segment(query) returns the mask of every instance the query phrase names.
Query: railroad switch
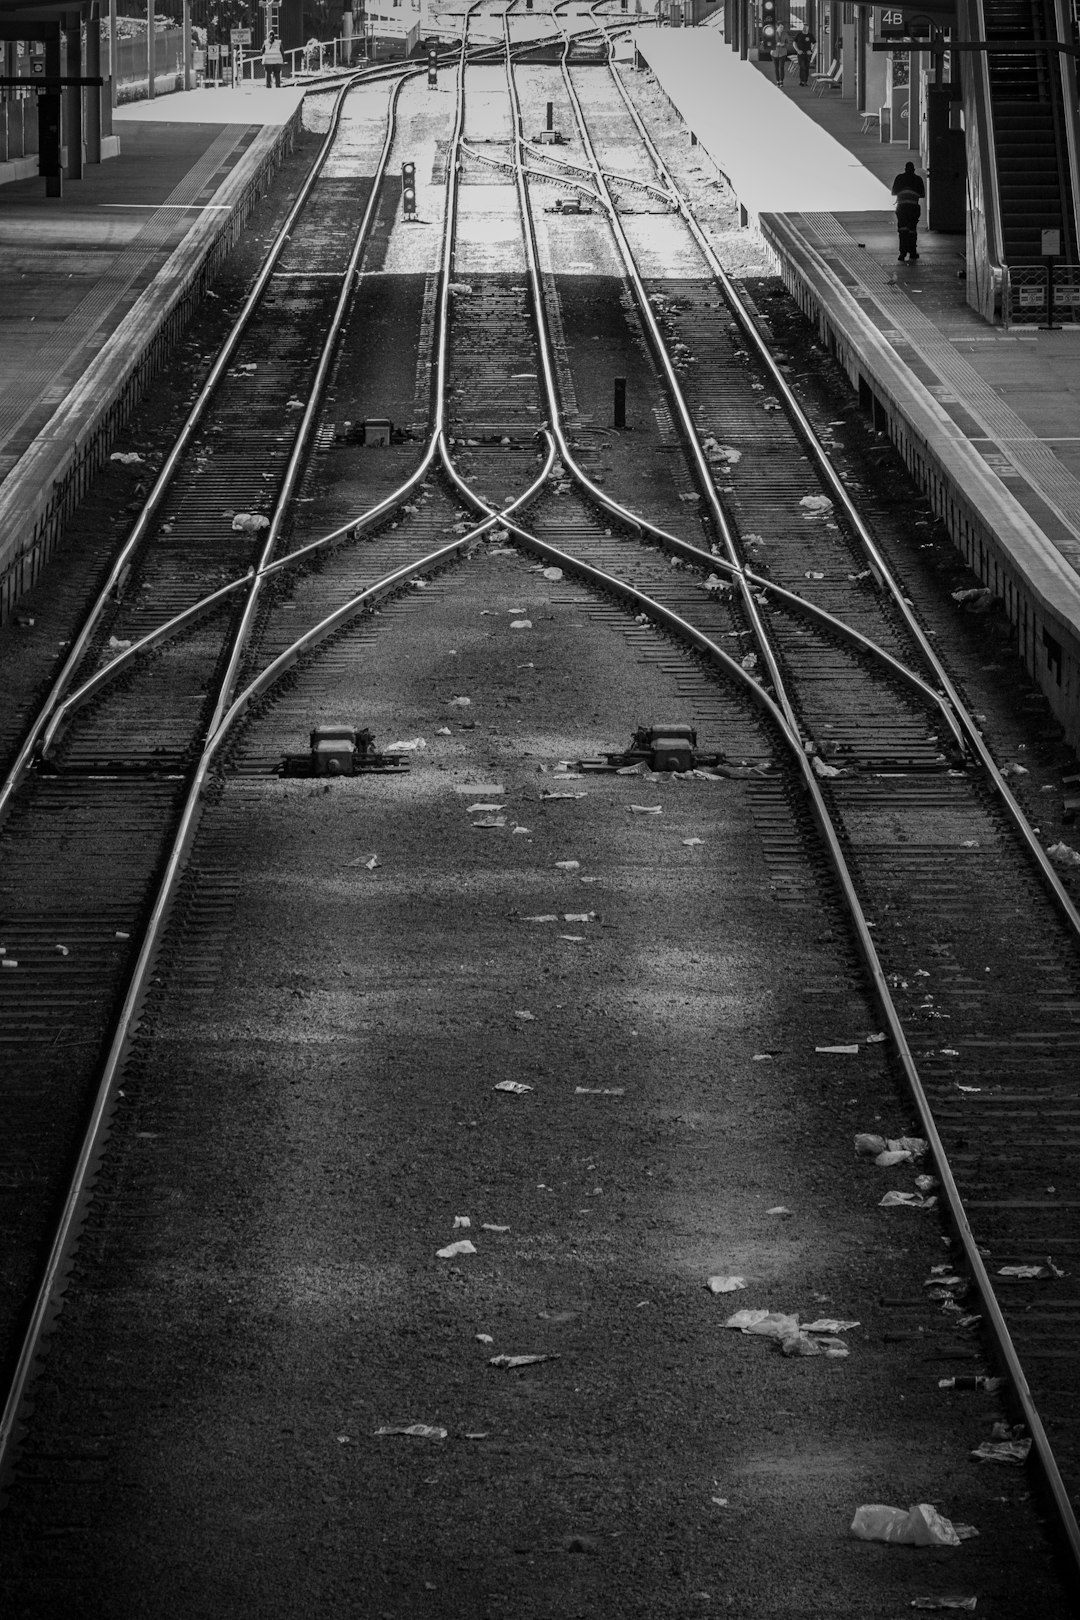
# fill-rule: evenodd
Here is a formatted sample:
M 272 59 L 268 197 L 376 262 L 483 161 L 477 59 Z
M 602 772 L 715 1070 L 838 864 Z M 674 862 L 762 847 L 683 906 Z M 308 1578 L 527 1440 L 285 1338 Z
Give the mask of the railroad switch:
M 285 756 L 280 774 L 291 777 L 330 777 L 375 774 L 402 773 L 408 770 L 408 761 L 396 753 L 383 754 L 376 750 L 374 736 L 369 730 L 343 725 L 323 725 L 310 731 L 310 753 Z
M 715 766 L 726 763 L 723 756 L 718 754 L 704 755 L 697 752 L 697 730 L 687 724 L 668 722 L 639 727 L 635 732 L 628 749 L 621 753 L 610 753 L 595 759 L 586 759 L 579 762 L 579 769 L 595 772 L 611 772 L 643 765 L 653 772 L 684 772 L 697 767 Z
M 580 215 L 592 214 L 593 210 L 589 205 L 577 199 L 559 199 L 552 205 L 544 210 L 547 212 L 565 215 L 569 214 Z

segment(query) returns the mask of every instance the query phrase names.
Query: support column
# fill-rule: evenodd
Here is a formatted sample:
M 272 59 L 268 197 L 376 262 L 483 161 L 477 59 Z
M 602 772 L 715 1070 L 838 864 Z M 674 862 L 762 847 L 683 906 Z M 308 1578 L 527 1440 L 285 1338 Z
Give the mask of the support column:
M 190 91 L 193 87 L 192 50 L 191 9 L 191 0 L 183 0 L 182 13 L 182 45 L 183 67 L 183 87 L 185 91 Z
M 101 163 L 102 101 L 100 86 L 90 85 L 85 88 L 86 162 L 96 164 Z M 99 77 L 101 73 L 100 33 L 101 29 L 100 4 L 95 0 L 90 6 L 87 21 L 86 74 L 89 78 Z
M 67 151 L 66 177 L 76 179 L 83 178 L 83 86 L 70 85 L 63 88 L 63 105 L 62 128 Z M 72 78 L 82 78 L 81 12 L 74 11 L 65 14 L 62 38 L 64 44 L 63 59 L 66 63 L 65 73 Z
M 63 174 L 61 162 L 61 130 L 62 98 L 60 92 L 38 93 L 39 159 L 39 173 L 46 179 L 46 197 L 62 198 L 63 193 Z M 41 26 L 45 36 L 45 78 L 59 78 L 62 74 L 61 25 L 50 21 Z
M 155 15 L 155 0 L 147 0 L 147 55 L 148 77 L 148 99 L 153 100 L 155 96 L 156 58 Z
M 117 84 L 118 80 L 117 61 L 117 0 L 109 0 L 109 78 L 110 108 L 114 110 L 117 104 Z

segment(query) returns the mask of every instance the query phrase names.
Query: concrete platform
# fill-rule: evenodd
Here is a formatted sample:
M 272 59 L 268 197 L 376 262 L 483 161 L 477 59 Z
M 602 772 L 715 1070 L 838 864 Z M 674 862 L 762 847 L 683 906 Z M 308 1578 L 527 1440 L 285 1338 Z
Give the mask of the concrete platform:
M 889 433 L 975 573 L 999 595 L 1017 631 L 1020 651 L 1074 747 L 1080 746 L 1080 325 L 1054 330 L 991 327 L 965 302 L 964 237 L 919 231 L 919 262 L 899 264 L 889 185 L 911 153 L 866 131 L 854 102 L 800 88 L 790 69 L 785 90 L 778 90 L 769 64 L 742 63 L 716 29 L 641 31 L 636 47 L 761 231 L 791 292 L 840 360 L 879 428 Z
M 37 176 L 0 187 L 0 276 L 6 293 L 0 305 L 0 619 L 37 575 L 64 520 L 158 368 L 294 138 L 302 91 L 252 88 L 173 95 L 116 109 L 121 155 L 85 170 L 85 179 L 65 182 L 63 198 L 48 199 Z

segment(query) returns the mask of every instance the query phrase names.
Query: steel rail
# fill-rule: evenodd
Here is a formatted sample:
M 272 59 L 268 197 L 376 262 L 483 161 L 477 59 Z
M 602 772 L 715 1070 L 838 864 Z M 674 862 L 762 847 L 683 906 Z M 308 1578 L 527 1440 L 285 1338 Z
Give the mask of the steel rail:
M 269 558 L 289 500 L 300 474 L 302 455 L 294 449 L 270 530 L 257 566 L 191 605 L 126 649 L 60 703 L 42 732 L 38 752 L 46 758 L 72 715 L 140 656 L 169 639 L 246 584 L 255 592 L 264 580 L 287 567 L 294 566 L 345 536 L 354 538 L 400 507 L 427 473 L 433 459 L 442 417 L 437 413 L 418 467 L 392 493 L 363 513 L 279 559 Z M 392 75 L 398 80 L 387 108 L 387 129 L 368 201 L 342 281 L 342 289 L 298 434 L 297 447 L 309 445 L 341 325 L 359 274 L 359 261 L 365 248 L 395 133 L 396 102 L 406 78 L 415 77 L 427 69 L 419 67 Z M 220 698 L 206 735 L 215 729 L 221 706 Z M 435 393 L 436 407 L 442 402 L 442 389 Z
M 792 425 L 807 448 L 836 505 L 840 507 L 871 568 L 879 587 L 887 591 L 935 679 L 939 681 L 964 735 L 966 748 L 977 757 L 1075 938 L 1080 941 L 1080 910 L 1071 898 L 983 738 L 976 721 L 931 642 L 912 611 L 901 588 L 795 394 L 787 382 L 749 310 L 697 220 L 692 205 L 675 187 L 679 210 L 699 246 L 742 333 L 766 371 Z M 609 49 L 608 70 L 654 164 L 670 185 L 676 185 L 617 72 Z
M 809 767 L 802 771 L 815 808 L 815 813 L 845 898 L 862 953 L 892 1037 L 933 1158 L 951 1222 L 964 1253 L 965 1262 L 977 1290 L 990 1337 L 1032 1441 L 1032 1452 L 1048 1493 L 1077 1578 L 1080 1578 L 1080 1527 L 990 1277 L 975 1237 L 911 1049 L 885 975 L 821 787 Z M 957 713 L 980 746 L 981 740 L 963 704 L 956 699 Z M 769 368 L 786 396 L 790 393 L 773 361 Z M 930 648 L 932 665 L 948 680 Z M 1066 894 L 1068 914 L 1077 915 Z M 1016 805 L 1016 811 L 1028 831 L 1026 820 Z M 891 581 L 891 573 L 883 566 L 883 576 Z M 800 418 L 806 419 L 792 396 Z M 993 774 L 1005 785 L 994 765 Z M 953 702 L 950 681 L 946 691 Z M 568 78 L 564 51 L 563 72 Z M 1057 890 L 1061 887 L 1050 868 Z M 1004 795 L 1015 806 L 1011 793 Z
M 590 498 L 638 532 L 647 532 L 666 548 L 700 565 L 723 568 L 740 590 L 745 604 L 767 588 L 864 654 L 873 658 L 930 704 L 948 728 L 958 748 L 963 749 L 963 739 L 946 704 L 921 677 L 867 637 L 819 607 L 748 570 L 738 555 L 691 419 L 639 277 L 629 244 L 618 226 L 620 247 L 627 270 L 636 280 L 638 302 L 647 322 L 651 322 L 655 348 L 667 366 L 669 387 L 675 402 L 681 405 L 684 428 L 698 454 L 700 479 L 710 494 L 721 532 L 729 537 L 727 559 L 704 552 L 622 507 L 591 482 L 577 462 L 561 430 L 547 332 L 541 332 L 541 353 L 552 424 L 565 463 Z M 535 271 L 534 304 L 538 311 L 544 309 L 539 284 L 538 256 L 530 211 L 525 200 L 518 198 L 530 239 L 529 272 Z M 509 63 L 507 73 L 518 138 L 517 161 L 525 144 L 519 135 L 523 119 Z M 600 198 L 609 219 L 617 225 L 617 211 L 609 193 Z M 598 185 L 601 172 L 590 143 L 587 148 L 593 163 L 592 173 Z M 503 32 L 507 35 L 509 12 L 516 0 L 511 0 Z M 757 617 L 755 607 L 748 616 L 753 624 Z M 577 104 L 579 124 L 584 120 Z M 783 691 L 775 681 L 773 689 Z M 804 746 L 817 746 L 804 740 Z
M 379 202 L 384 177 L 397 128 L 397 104 L 406 78 L 415 75 L 407 74 L 397 78 L 389 102 L 383 146 L 376 167 L 363 216 L 358 226 L 337 302 L 322 343 L 317 366 L 259 558 L 232 643 L 227 664 L 205 735 L 213 735 L 228 704 L 259 604 L 265 567 L 272 559 L 293 497 L 299 484 L 322 407 L 329 376 L 354 291 L 354 282 Z
M 179 878 L 199 821 L 210 764 L 229 729 L 224 723 L 237 703 L 235 699 L 206 740 L 190 780 L 184 804 L 116 1023 L 84 1134 L 0 1416 L 0 1480 L 5 1474 L 18 1424 L 18 1415 L 29 1383 L 41 1336 L 58 1303 L 64 1276 L 77 1237 L 89 1181 L 100 1158 L 109 1116 L 143 1005 Z M 456 213 L 457 163 L 451 162 L 448 175 L 446 223 L 438 311 L 438 385 L 435 398 L 436 425 L 424 463 L 431 464 L 444 419 L 443 401 L 447 347 L 447 287 L 452 256 L 452 222 Z M 459 68 L 459 82 L 452 156 L 464 122 L 464 47 Z M 395 584 L 421 566 L 415 562 L 392 573 Z M 432 556 L 438 559 L 461 549 L 461 538 Z M 473 0 L 463 19 L 463 47 L 466 40 Z
M 337 134 L 346 97 L 351 86 L 346 83 L 335 101 L 327 134 L 292 208 L 270 247 L 262 267 L 231 330 L 225 340 L 127 538 L 113 562 L 105 582 L 70 647 L 48 693 L 29 728 L 18 753 L 0 786 L 0 821 L 5 814 L 13 794 L 35 756 L 47 721 L 69 686 L 110 599 L 117 593 L 138 547 L 142 544 L 180 464 L 269 284 L 271 277 L 324 167 Z
M 674 207 L 676 203 L 676 196 L 668 189 L 610 169 L 603 169 L 605 177 L 611 182 L 651 194 L 670 204 Z M 580 175 L 588 175 L 590 171 L 586 166 L 550 155 L 548 148 L 526 138 L 525 148 L 534 159 L 548 163 L 557 168 L 566 169 Z
M 737 543 L 717 495 L 693 425 L 618 216 L 604 180 L 567 67 L 570 39 L 564 32 L 561 70 L 596 186 L 611 204 L 608 218 L 657 360 L 665 377 L 672 402 L 698 466 L 699 482 L 712 516 L 715 529 L 734 568 L 743 608 L 758 642 L 769 679 L 793 734 L 803 739 L 803 729 L 785 690 L 777 660 L 752 593 L 743 577 Z M 534 283 L 534 298 L 537 311 L 542 310 L 539 258 L 522 162 L 521 109 L 511 60 L 507 54 L 506 75 L 518 136 L 515 146 L 519 200 L 527 238 L 530 276 Z M 597 490 L 574 459 L 558 419 L 553 366 L 547 355 L 548 337 L 543 338 L 545 383 L 550 386 L 551 421 L 563 458 L 578 480 L 594 497 Z M 508 14 L 517 0 L 510 0 L 503 25 L 508 40 Z
M 74 712 L 102 690 L 140 656 L 168 640 L 256 577 L 260 581 L 290 566 L 296 566 L 338 540 L 357 537 L 399 508 L 429 471 L 435 451 L 443 417 L 437 412 L 421 462 L 411 475 L 379 503 L 296 550 L 272 561 L 264 561 L 185 609 L 119 653 L 110 662 L 60 703 L 43 731 L 37 753 L 47 758 Z M 381 77 L 398 79 L 394 100 L 405 78 L 417 76 L 426 69 L 419 68 L 403 71 L 396 67 L 381 70 Z M 370 214 L 393 136 L 389 129 L 368 207 Z M 343 277 L 343 289 L 358 272 L 359 251 L 355 252 Z M 472 151 L 462 137 L 458 146 L 484 161 L 483 155 Z M 443 389 L 437 386 L 435 396 L 437 404 L 443 400 Z M 489 53 L 494 49 L 501 61 L 501 51 L 496 47 L 482 47 Z M 443 286 L 450 270 L 443 264 Z M 456 61 L 461 59 L 460 46 L 453 54 Z

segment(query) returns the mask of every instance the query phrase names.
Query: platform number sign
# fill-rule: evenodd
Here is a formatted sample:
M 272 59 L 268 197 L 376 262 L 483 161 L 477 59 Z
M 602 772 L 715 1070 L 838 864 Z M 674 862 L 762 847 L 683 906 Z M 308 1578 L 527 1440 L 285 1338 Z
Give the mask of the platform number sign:
M 762 0 L 761 9 L 761 24 L 759 44 L 759 54 L 767 58 L 771 57 L 772 47 L 775 41 L 777 17 L 776 0 Z
M 402 200 L 403 212 L 406 219 L 416 218 L 416 197 L 415 164 L 411 161 L 404 161 L 402 165 Z

